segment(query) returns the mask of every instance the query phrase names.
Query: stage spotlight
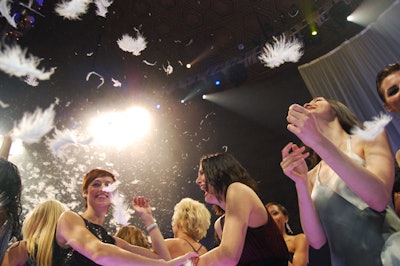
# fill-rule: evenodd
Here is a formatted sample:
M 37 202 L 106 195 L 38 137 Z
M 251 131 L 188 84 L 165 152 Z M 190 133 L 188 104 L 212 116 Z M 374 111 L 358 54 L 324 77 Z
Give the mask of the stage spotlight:
M 186 63 L 186 68 L 190 69 L 191 68 L 191 64 L 189 62 L 187 65 Z
M 184 102 L 185 104 L 185 100 L 183 98 L 180 102 L 183 104 Z
M 204 94 L 202 97 L 202 99 L 205 99 L 203 100 L 207 99 L 207 95 Z
M 151 124 L 151 117 L 148 111 L 139 107 L 133 107 L 121 112 L 113 112 L 105 113 L 93 118 L 88 129 L 94 139 L 94 143 L 98 145 L 116 147 L 120 149 L 143 138 L 149 131 Z
M 218 86 L 221 84 L 220 80 L 215 80 L 215 85 Z

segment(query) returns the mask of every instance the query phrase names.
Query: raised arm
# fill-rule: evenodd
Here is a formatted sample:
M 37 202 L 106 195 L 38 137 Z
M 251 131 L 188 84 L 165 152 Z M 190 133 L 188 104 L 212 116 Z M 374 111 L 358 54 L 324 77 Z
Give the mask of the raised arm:
M 141 218 L 151 239 L 153 251 L 157 254 L 163 259 L 170 260 L 171 258 L 169 251 L 165 243 L 164 238 L 155 220 L 152 215 L 151 207 L 149 204 L 149 199 L 142 197 L 135 197 L 132 202 L 132 206 L 135 211 Z
M 250 188 L 240 183 L 233 183 L 228 187 L 226 197 L 225 220 L 221 242 L 219 246 L 209 251 L 200 257 L 197 266 L 210 265 L 235 265 L 239 262 L 244 244 L 249 221 L 250 213 L 254 208 L 255 204 L 254 205 L 256 195 Z
M 284 173 L 295 182 L 298 198 L 298 205 L 299 207 L 301 224 L 311 246 L 316 249 L 320 248 L 326 243 L 326 238 L 320 220 L 313 203 L 311 197 L 312 184 L 310 180 L 307 166 L 305 160 L 309 155 L 308 153 L 304 153 L 305 147 L 300 148 L 296 145 L 292 143 L 288 143 L 282 150 L 282 156 L 281 167 Z
M 2 144 L 0 148 L 0 157 L 4 158 L 4 159 L 8 160 L 10 149 L 11 149 L 12 139 L 9 133 L 8 133 L 3 136 L 3 140 Z
M 365 166 L 363 166 L 353 160 L 330 141 L 326 138 L 322 138 L 312 147 L 319 155 L 341 178 L 351 190 L 373 209 L 377 211 L 383 211 L 387 206 L 391 198 L 391 193 L 394 180 L 394 160 L 386 133 L 381 133 L 375 140 L 368 142 L 361 142 L 359 145 L 363 147 L 362 151 L 365 159 Z
M 289 121 L 288 129 L 319 155 L 326 164 L 337 173 L 350 189 L 372 208 L 377 211 L 381 211 L 385 209 L 389 202 L 391 197 L 391 191 L 394 179 L 394 172 L 393 157 L 388 139 L 385 132 L 382 133 L 372 141 L 363 141 L 354 136 L 352 139 L 352 148 L 357 151 L 359 155 L 364 157 L 365 161 L 365 167 L 356 162 L 352 159 L 334 143 L 331 140 L 343 137 L 344 129 L 338 130 L 338 124 L 335 129 L 331 129 L 331 125 L 324 127 L 326 131 L 322 132 L 313 113 L 300 105 L 295 104 L 290 107 L 287 120 Z M 333 134 L 328 138 L 328 133 Z

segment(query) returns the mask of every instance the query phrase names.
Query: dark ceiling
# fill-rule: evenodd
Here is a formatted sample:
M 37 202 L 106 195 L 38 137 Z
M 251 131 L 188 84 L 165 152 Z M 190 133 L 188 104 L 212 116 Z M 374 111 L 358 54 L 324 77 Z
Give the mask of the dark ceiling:
M 31 6 L 43 16 L 38 15 L 17 4 L 27 1 L 14 1 L 15 9 L 33 17 L 35 21 L 32 25 L 20 23 L 22 30 L 15 30 L 3 20 L 1 25 L 3 34 L 11 33 L 2 41 L 13 43 L 17 37 L 20 43 L 36 56 L 45 58 L 42 65 L 57 66 L 69 59 L 70 64 L 90 63 L 94 69 L 111 75 L 119 76 L 120 82 L 134 74 L 134 81 L 143 87 L 150 83 L 152 87 L 157 82 L 163 91 L 185 90 L 197 80 L 207 78 L 220 73 L 225 73 L 228 87 L 237 86 L 245 81 L 262 80 L 278 73 L 283 69 L 296 66 L 292 63 L 271 70 L 263 66 L 257 58 L 262 46 L 267 42 L 271 42 L 273 37 L 283 34 L 300 38 L 305 43 L 304 54 L 299 63 L 307 62 L 323 54 L 361 30 L 360 26 L 344 22 L 344 17 L 363 1 L 357 0 L 338 1 L 326 0 L 198 0 L 127 1 L 117 0 L 112 3 L 105 18 L 95 15 L 95 5 L 91 3 L 89 9 L 79 20 L 71 21 L 58 16 L 54 11 L 54 6 L 58 1 L 44 1 L 42 6 L 35 3 Z M 147 48 L 137 57 L 120 49 L 116 42 L 123 34 L 136 35 L 136 30 L 140 31 L 147 40 Z M 316 37 L 310 37 L 310 28 L 314 23 L 320 32 Z M 175 69 L 172 74 L 167 76 L 163 69 L 169 64 Z M 190 62 L 193 66 L 190 70 L 184 66 Z M 143 60 L 156 64 L 151 66 L 145 64 Z
M 294 139 L 286 130 L 285 116 L 288 106 L 295 102 L 305 102 L 310 96 L 297 70 L 297 66 L 321 56 L 362 30 L 358 25 L 345 22 L 343 18 L 364 1 L 358 0 L 196 0 L 115 0 L 109 8 L 106 18 L 95 15 L 95 7 L 93 3 L 80 20 L 73 21 L 62 18 L 54 12 L 55 0 L 31 1 L 37 14 L 22 7 L 30 2 L 13 0 L 13 9 L 23 14 L 34 17 L 34 22 L 25 24 L 21 22 L 18 29 L 11 28 L 4 18 L 0 18 L 1 45 L 20 44 L 30 54 L 42 58 L 40 68 L 58 67 L 50 80 L 40 81 L 37 87 L 30 86 L 21 79 L 0 73 L 0 99 L 11 106 L 2 110 L 0 134 L 9 130 L 24 112 L 31 112 L 37 107 L 46 108 L 57 98 L 59 102 L 56 123 L 58 128 L 78 128 L 85 124 L 85 119 L 101 111 L 123 108 L 134 103 L 153 105 L 162 103 L 158 114 L 157 139 L 143 147 L 135 147 L 128 150 L 129 155 L 123 151 L 98 152 L 107 159 L 94 160 L 93 154 L 75 158 L 78 170 L 51 158 L 41 144 L 30 146 L 33 155 L 23 159 L 15 158 L 27 179 L 25 193 L 30 196 L 33 179 L 45 182 L 42 178 L 32 178 L 32 159 L 37 166 L 36 173 L 57 180 L 73 174 L 79 181 L 85 170 L 95 166 L 109 166 L 126 175 L 140 175 L 144 178 L 134 190 L 155 199 L 154 205 L 161 204 L 160 210 L 168 226 L 174 202 L 187 195 L 202 201 L 202 195 L 193 183 L 200 155 L 228 149 L 239 158 L 260 183 L 260 189 L 265 201 L 281 201 L 292 214 L 295 229 L 299 230 L 296 196 L 293 184 L 279 169 L 280 150 L 286 142 Z M 282 33 L 300 38 L 304 43 L 304 54 L 298 63 L 287 63 L 277 68 L 270 69 L 262 65 L 257 58 L 262 46 Z M 149 44 L 139 57 L 120 50 L 116 41 L 126 33 L 133 36 L 140 30 Z M 222 92 L 216 101 L 205 101 L 200 98 L 201 93 Z M 313 20 L 317 22 L 318 35 L 314 38 L 308 33 Z M 207 82 L 217 75 L 224 83 L 218 88 Z M 87 79 L 87 74 L 94 71 L 102 76 L 105 82 L 99 88 L 100 80 L 94 75 Z M 197 92 L 198 96 L 181 105 L 180 99 Z M 174 72 L 168 76 L 162 68 L 170 64 Z M 64 188 L 55 186 L 57 197 L 65 194 Z M 113 87 L 112 78 L 121 82 L 122 87 Z M 195 87 L 205 80 L 206 87 Z M 185 68 L 186 63 L 192 63 L 192 69 Z M 144 64 L 143 59 L 156 65 Z M 171 186 L 179 191 L 173 194 Z M 154 176 L 156 182 L 148 182 Z

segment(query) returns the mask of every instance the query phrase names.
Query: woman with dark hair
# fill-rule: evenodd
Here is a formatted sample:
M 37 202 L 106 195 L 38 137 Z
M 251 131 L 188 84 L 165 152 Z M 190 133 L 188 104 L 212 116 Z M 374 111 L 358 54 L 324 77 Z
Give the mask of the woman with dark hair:
M 266 209 L 270 212 L 272 216 L 283 236 L 289 251 L 289 266 L 304 266 L 308 265 L 309 253 L 309 245 L 306 236 L 302 233 L 294 235 L 294 234 L 289 225 L 289 213 L 286 208 L 282 205 L 276 202 L 271 202 L 266 204 Z
M 376 77 L 376 82 L 377 92 L 384 104 L 384 108 L 389 112 L 396 114 L 400 114 L 400 64 L 398 61 L 397 63 L 389 64 L 379 72 Z M 395 182 L 393 188 L 393 201 L 395 210 L 398 216 L 400 216 L 400 179 L 399 175 L 400 157 L 400 150 L 396 150 L 396 156 L 395 154 L 397 163 L 396 169 Z
M 224 214 L 217 220 L 215 228 L 221 228 L 217 233 L 221 241 L 219 246 L 200 256 L 197 265 L 244 265 L 287 266 L 288 260 L 288 251 L 285 242 L 274 221 L 257 194 L 257 185 L 255 180 L 251 177 L 246 169 L 229 153 L 217 153 L 219 154 L 208 155 L 201 158 L 196 182 L 204 193 L 206 203 L 217 205 L 222 209 Z
M 85 200 L 85 210 L 81 215 L 71 211 L 64 212 L 58 221 L 53 252 L 53 265 L 117 265 L 121 266 L 126 265 L 180 265 L 188 259 L 198 256 L 194 253 L 190 253 L 170 261 L 171 257 L 165 244 L 164 239 L 152 215 L 148 199 L 141 197 L 134 198 L 132 206 L 135 211 L 142 219 L 152 242 L 152 250 L 146 248 L 133 245 L 117 237 L 109 235 L 103 226 L 108 210 L 111 205 L 110 192 L 103 190 L 117 180 L 114 174 L 106 170 L 100 169 L 93 169 L 85 175 L 82 186 L 82 193 Z
M 3 142 L 0 151 L 0 263 L 3 259 L 3 257 L 8 247 L 9 242 L 14 236 L 17 240 L 21 238 L 21 225 L 20 216 L 22 211 L 21 200 L 22 183 L 20 174 L 17 166 L 7 160 L 11 146 L 12 140 L 9 134 L 3 135 Z
M 296 104 L 290 106 L 287 118 L 288 124 L 287 129 L 294 134 L 320 158 L 319 162 L 308 169 L 306 161 L 310 154 L 304 146 L 300 147 L 293 143 L 288 143 L 282 150 L 282 158 L 281 165 L 283 172 L 295 182 L 296 186 L 301 221 L 304 232 L 311 246 L 316 249 L 320 248 L 328 241 L 330 249 L 332 265 L 336 266 L 349 265 L 353 266 L 362 265 L 376 266 L 387 265 L 399 265 L 398 248 L 400 225 L 400 220 L 389 206 L 394 178 L 394 169 L 393 158 L 387 135 L 383 132 L 371 141 L 366 141 L 355 135 L 350 135 L 350 129 L 354 126 L 361 124 L 345 105 L 335 100 L 318 97 L 303 106 Z

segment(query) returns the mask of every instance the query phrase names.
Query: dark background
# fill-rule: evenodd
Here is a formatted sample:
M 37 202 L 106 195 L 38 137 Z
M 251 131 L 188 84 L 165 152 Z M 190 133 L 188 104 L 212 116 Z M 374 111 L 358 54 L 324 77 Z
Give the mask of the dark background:
M 79 130 L 85 127 L 90 118 L 100 113 L 123 110 L 133 105 L 145 106 L 153 115 L 153 126 L 148 137 L 139 142 L 119 149 L 99 147 L 74 147 L 66 160 L 56 159 L 43 142 L 24 146 L 26 152 L 9 158 L 20 167 L 24 180 L 24 207 L 26 212 L 43 199 L 56 198 L 66 203 L 77 212 L 83 209 L 80 186 L 84 173 L 94 167 L 104 167 L 116 171 L 123 184 L 121 191 L 129 199 L 136 194 L 151 198 L 154 211 L 165 237 L 172 237 L 170 222 L 174 205 L 183 197 L 191 197 L 203 202 L 203 195 L 195 183 L 199 158 L 204 154 L 227 151 L 235 155 L 259 183 L 260 195 L 264 202 L 276 201 L 286 206 L 290 213 L 290 224 L 295 233 L 301 232 L 296 193 L 293 182 L 283 174 L 279 166 L 281 149 L 288 141 L 298 141 L 286 129 L 286 113 L 290 104 L 307 102 L 311 97 L 300 76 L 297 66 L 308 62 L 330 51 L 362 30 L 362 26 L 345 21 L 345 17 L 365 1 L 297 0 L 227 0 L 191 1 L 167 0 L 153 1 L 117 0 L 109 7 L 106 19 L 95 15 L 95 7 L 93 3 L 79 21 L 71 21 L 54 14 L 54 1 L 33 1 L 32 10 L 24 8 L 30 1 L 13 1 L 13 12 L 19 14 L 18 29 L 11 27 L 0 17 L 1 46 L 17 44 L 26 49 L 27 53 L 42 58 L 39 68 L 58 67 L 49 80 L 41 81 L 37 87 L 30 86 L 21 79 L 0 73 L 0 99 L 10 107 L 0 109 L 0 134 L 9 131 L 25 112 L 32 112 L 38 107 L 44 109 L 56 102 L 56 128 Z M 271 70 L 264 66 L 256 59 L 263 45 L 282 33 L 303 40 L 304 54 L 299 62 L 285 64 Z M 123 51 L 115 43 L 124 33 L 134 36 L 138 29 L 148 41 L 147 47 L 139 57 Z M 329 265 L 329 256 L 326 248 L 319 251 L 310 250 L 310 265 Z M 209 249 L 213 246 L 213 229 L 203 242 Z M 316 37 L 310 36 L 310 28 L 316 20 L 319 32 Z M 103 76 L 105 83 L 99 87 L 100 81 L 96 74 L 86 79 L 87 74 L 93 71 Z M 175 68 L 169 76 L 162 69 L 169 64 Z M 121 81 L 122 87 L 114 87 L 111 78 Z M 202 100 L 201 94 L 212 94 L 209 100 Z M 134 215 L 131 222 L 143 227 Z M 217 78 L 223 83 L 215 87 L 213 81 Z M 144 64 L 143 59 L 156 64 L 152 66 Z M 109 222 L 110 231 L 115 230 L 115 224 Z M 185 63 L 192 63 L 192 69 L 185 68 Z

